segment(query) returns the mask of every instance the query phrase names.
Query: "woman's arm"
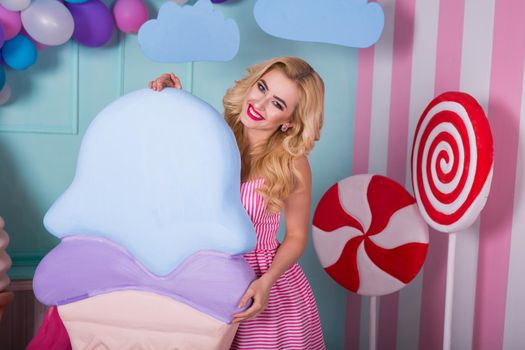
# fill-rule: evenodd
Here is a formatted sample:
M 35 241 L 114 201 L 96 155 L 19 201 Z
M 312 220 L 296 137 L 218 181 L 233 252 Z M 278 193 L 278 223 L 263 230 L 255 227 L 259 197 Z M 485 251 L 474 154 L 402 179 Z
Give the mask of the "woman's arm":
M 292 266 L 302 255 L 306 247 L 308 239 L 308 229 L 310 217 L 311 195 L 311 172 L 307 157 L 300 157 L 295 161 L 295 166 L 301 175 L 304 186 L 294 192 L 285 200 L 284 209 L 286 228 L 284 240 L 277 250 L 275 257 L 269 269 L 258 279 L 252 283 L 239 303 L 239 307 L 243 307 L 253 297 L 253 303 L 250 308 L 241 313 L 233 315 L 233 322 L 237 323 L 255 316 L 266 308 L 271 287 L 278 280 L 280 276 Z

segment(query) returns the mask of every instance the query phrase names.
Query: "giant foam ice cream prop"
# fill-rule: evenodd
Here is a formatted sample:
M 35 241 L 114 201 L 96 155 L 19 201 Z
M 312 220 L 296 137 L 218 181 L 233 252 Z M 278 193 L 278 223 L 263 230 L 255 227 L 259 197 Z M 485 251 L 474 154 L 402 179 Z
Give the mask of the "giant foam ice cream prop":
M 34 279 L 34 288 L 37 298 L 46 305 L 56 305 L 75 349 L 80 349 L 100 343 L 110 349 L 153 348 L 204 349 L 228 349 L 237 327 L 230 323 L 240 298 L 255 275 L 241 254 L 252 250 L 255 244 L 255 232 L 240 200 L 240 159 L 235 139 L 221 115 L 208 105 L 190 94 L 181 90 L 167 89 L 159 93 L 148 90 L 136 91 L 120 98 L 101 111 L 85 133 L 80 150 L 75 178 L 70 186 L 51 207 L 44 218 L 44 223 L 49 232 L 61 239 L 61 243 L 46 256 L 38 267 Z

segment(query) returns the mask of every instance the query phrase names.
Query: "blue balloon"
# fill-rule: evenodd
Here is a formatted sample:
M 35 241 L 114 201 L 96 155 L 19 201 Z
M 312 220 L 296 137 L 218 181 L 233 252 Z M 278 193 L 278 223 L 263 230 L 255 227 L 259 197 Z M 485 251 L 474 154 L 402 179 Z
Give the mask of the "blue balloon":
M 6 79 L 5 70 L 0 65 L 0 90 L 2 90 L 5 84 Z
M 12 39 L 5 42 L 2 51 L 2 56 L 4 61 L 7 65 L 13 69 L 18 70 L 22 70 L 26 69 L 36 62 L 37 54 L 37 50 L 35 45 L 30 39 L 23 35 L 19 34 Z
M 87 2 L 89 0 L 63 0 L 66 2 L 72 4 L 78 4 Z

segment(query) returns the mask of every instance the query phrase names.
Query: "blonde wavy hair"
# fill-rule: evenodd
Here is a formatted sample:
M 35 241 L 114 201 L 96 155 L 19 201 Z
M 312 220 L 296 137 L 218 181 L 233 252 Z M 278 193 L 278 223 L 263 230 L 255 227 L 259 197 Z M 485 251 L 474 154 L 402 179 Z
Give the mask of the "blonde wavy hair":
M 294 164 L 294 158 L 308 155 L 315 143 L 319 139 L 324 117 L 324 84 L 321 78 L 309 64 L 303 60 L 295 57 L 277 57 L 249 67 L 245 77 L 235 82 L 234 86 L 227 90 L 223 100 L 225 120 L 234 132 L 241 155 L 242 167 L 249 170 L 249 178 L 261 178 L 265 180 L 258 192 L 265 200 L 267 210 L 271 212 L 279 212 L 282 208 L 285 200 L 294 190 L 301 189 L 304 184 L 302 179 Z M 264 74 L 275 69 L 281 71 L 289 79 L 295 82 L 299 90 L 300 98 L 298 104 L 291 117 L 292 127 L 283 133 L 278 127 L 265 144 L 249 149 L 244 136 L 244 126 L 240 121 L 240 117 L 243 101 L 250 88 L 259 81 Z

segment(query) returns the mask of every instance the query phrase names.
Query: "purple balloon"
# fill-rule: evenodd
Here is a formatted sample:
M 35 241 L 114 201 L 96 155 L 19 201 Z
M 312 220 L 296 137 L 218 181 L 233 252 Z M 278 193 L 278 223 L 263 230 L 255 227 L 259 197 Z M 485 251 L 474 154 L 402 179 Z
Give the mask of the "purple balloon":
M 71 13 L 73 17 L 75 26 L 73 36 L 76 41 L 83 45 L 90 47 L 99 47 L 107 43 L 110 39 L 113 33 L 115 27 L 113 17 L 109 9 L 99 0 L 90 0 L 83 3 L 64 3 Z

